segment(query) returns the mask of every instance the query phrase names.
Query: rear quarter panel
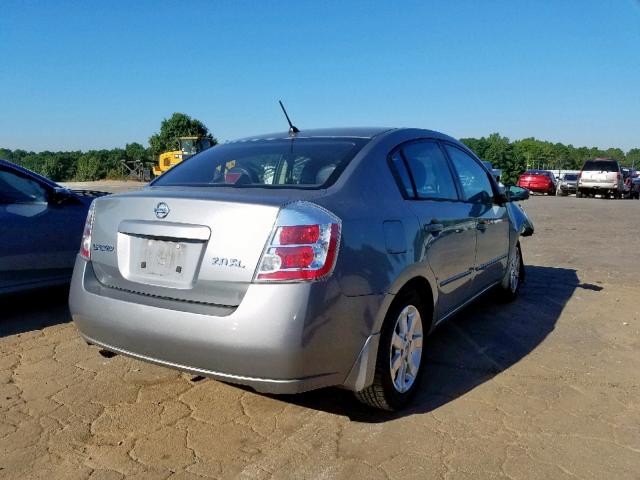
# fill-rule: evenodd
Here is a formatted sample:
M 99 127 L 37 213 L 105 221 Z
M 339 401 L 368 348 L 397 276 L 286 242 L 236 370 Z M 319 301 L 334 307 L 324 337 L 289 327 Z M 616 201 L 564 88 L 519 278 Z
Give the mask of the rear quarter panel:
M 385 294 L 392 297 L 412 278 L 422 276 L 434 287 L 434 279 L 429 269 L 421 268 L 419 264 L 419 241 L 420 225 L 414 213 L 408 209 L 387 163 L 387 155 L 398 144 L 413 138 L 427 138 L 427 134 L 422 131 L 403 130 L 382 135 L 379 139 L 372 140 L 346 169 L 342 177 L 328 190 L 326 197 L 316 200 L 343 220 L 340 251 L 335 272 L 344 295 L 351 296 Z M 383 317 L 389 302 L 382 305 L 378 318 Z M 432 298 L 437 300 L 437 292 L 432 288 Z

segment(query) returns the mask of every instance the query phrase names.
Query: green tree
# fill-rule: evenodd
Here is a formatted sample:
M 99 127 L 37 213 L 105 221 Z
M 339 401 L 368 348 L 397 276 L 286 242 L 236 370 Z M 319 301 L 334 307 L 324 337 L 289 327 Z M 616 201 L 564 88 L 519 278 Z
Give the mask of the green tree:
M 484 158 L 486 150 L 490 146 L 486 138 L 483 137 L 479 139 L 473 138 L 463 138 L 459 140 L 472 150 L 473 150 L 476 155 L 481 158 Z
M 134 142 L 135 143 L 126 144 L 124 154 L 127 161 L 132 163 L 136 162 L 140 162 L 144 165 L 148 164 L 152 159 L 149 151 L 142 145 L 138 143 Z
M 75 176 L 75 180 L 80 181 L 94 181 L 102 178 L 102 161 L 97 151 L 89 151 L 81 156 L 78 160 L 76 172 Z
M 200 121 L 185 114 L 176 112 L 168 119 L 164 119 L 161 123 L 160 131 L 149 138 L 150 149 L 153 159 L 157 158 L 162 152 L 170 150 L 175 150 L 179 147 L 178 138 L 182 136 L 200 136 L 209 138 L 216 144 L 216 140 L 211 134 L 206 126 Z
M 623 151 L 619 148 L 610 148 L 605 151 L 605 156 L 619 161 L 621 163 L 625 163 L 626 157 Z
M 630 150 L 629 150 L 626 155 L 626 163 L 629 167 L 633 166 L 637 169 L 640 169 L 640 148 L 634 148 Z
M 503 137 L 497 133 L 493 133 L 487 138 L 488 146 L 485 152 L 483 159 L 491 163 L 496 168 L 502 169 L 502 174 L 501 181 L 506 184 L 515 184 L 519 176 L 526 168 L 526 164 L 524 160 L 516 155 L 513 146 L 507 137 Z

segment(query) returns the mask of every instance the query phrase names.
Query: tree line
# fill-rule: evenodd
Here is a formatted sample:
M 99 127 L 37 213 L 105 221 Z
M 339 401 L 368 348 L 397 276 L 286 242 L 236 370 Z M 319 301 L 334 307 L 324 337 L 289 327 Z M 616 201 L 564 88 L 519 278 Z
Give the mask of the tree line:
M 126 177 L 127 168 L 122 164 L 122 160 L 130 162 L 141 161 L 146 165 L 152 163 L 152 158 L 149 149 L 138 143 L 126 144 L 125 149 L 119 148 L 98 150 L 57 152 L 45 151 L 36 153 L 18 149 L 14 150 L 6 149 L 0 149 L 0 158 L 5 159 L 29 169 L 55 181 L 93 181 L 103 179 L 121 179 Z
M 161 122 L 160 130 L 149 138 L 149 148 L 137 143 L 126 144 L 124 148 L 119 148 L 98 150 L 57 152 L 45 151 L 36 153 L 19 149 L 15 150 L 0 148 L 0 157 L 18 164 L 56 181 L 93 181 L 103 179 L 118 179 L 125 178 L 128 172 L 124 164 L 132 165 L 137 162 L 149 168 L 157 162 L 159 154 L 165 151 L 177 149 L 177 137 L 195 135 L 211 138 L 215 145 L 216 141 L 205 125 L 200 121 L 182 113 L 174 113 L 171 117 Z M 586 160 L 598 157 L 616 158 L 623 166 L 640 166 L 640 148 L 634 148 L 626 152 L 619 148 L 611 148 L 604 150 L 593 147 L 577 147 L 530 138 L 513 141 L 495 132 L 487 137 L 475 138 L 462 138 L 461 141 L 474 151 L 480 158 L 493 164 L 494 168 L 499 168 L 503 170 L 502 181 L 506 184 L 514 184 L 521 173 L 528 169 L 556 169 L 579 170 Z
M 506 184 L 515 184 L 520 174 L 529 169 L 537 169 L 580 170 L 586 160 L 601 157 L 618 160 L 622 166 L 633 166 L 640 167 L 640 148 L 634 148 L 625 153 L 621 148 L 610 148 L 605 150 L 594 147 L 578 147 L 530 138 L 512 141 L 495 132 L 487 137 L 477 138 L 462 138 L 461 141 L 474 151 L 480 158 L 493 164 L 494 168 L 499 168 L 503 170 L 502 181 Z
M 162 121 L 159 132 L 153 134 L 149 139 L 149 148 L 135 142 L 127 144 L 122 148 L 82 151 L 53 151 L 33 152 L 20 149 L 12 150 L 0 147 L 0 158 L 8 160 L 56 181 L 93 181 L 103 179 L 122 179 L 127 177 L 129 171 L 125 165 L 132 166 L 136 163 L 150 169 L 158 160 L 159 153 L 178 149 L 178 137 L 185 136 L 198 136 L 210 138 L 215 145 L 216 140 L 202 122 L 182 113 L 174 113 L 171 117 Z

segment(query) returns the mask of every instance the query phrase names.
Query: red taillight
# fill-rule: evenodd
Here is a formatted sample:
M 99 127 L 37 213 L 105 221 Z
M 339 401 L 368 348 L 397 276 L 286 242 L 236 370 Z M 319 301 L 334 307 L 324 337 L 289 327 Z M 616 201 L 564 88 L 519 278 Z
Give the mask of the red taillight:
M 279 227 L 275 233 L 261 260 L 256 276 L 256 281 L 302 281 L 317 280 L 329 275 L 332 271 L 336 260 L 340 235 L 340 227 L 338 223 Z
M 95 205 L 96 204 L 92 203 L 88 211 L 87 216 L 84 227 L 80 250 L 80 256 L 86 260 L 90 260 L 91 250 L 92 229 L 95 215 Z
M 279 240 L 281 245 L 289 245 L 312 244 L 316 243 L 318 241 L 320 234 L 320 230 L 319 225 L 305 225 L 303 226 L 290 226 L 280 227 L 279 232 Z
M 307 268 L 312 264 L 315 254 L 313 247 L 309 246 L 296 246 L 294 247 L 284 247 L 276 248 L 274 253 L 281 258 L 281 268 L 285 269 L 298 268 Z

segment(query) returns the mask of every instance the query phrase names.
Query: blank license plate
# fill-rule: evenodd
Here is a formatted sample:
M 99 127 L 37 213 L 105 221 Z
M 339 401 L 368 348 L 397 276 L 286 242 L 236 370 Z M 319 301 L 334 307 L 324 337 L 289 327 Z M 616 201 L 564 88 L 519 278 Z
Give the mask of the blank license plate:
M 183 277 L 190 246 L 188 243 L 151 239 L 145 239 L 141 249 L 141 257 L 138 262 L 136 270 L 141 274 L 152 275 L 165 278 L 178 279 Z

